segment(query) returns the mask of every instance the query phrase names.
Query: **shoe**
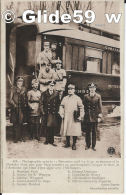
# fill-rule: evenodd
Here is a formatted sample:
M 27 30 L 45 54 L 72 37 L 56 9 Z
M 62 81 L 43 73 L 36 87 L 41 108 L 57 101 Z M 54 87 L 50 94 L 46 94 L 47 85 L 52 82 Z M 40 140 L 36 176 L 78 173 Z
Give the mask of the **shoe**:
M 14 143 L 18 143 L 19 142 L 15 140 Z
M 85 150 L 87 150 L 91 147 L 87 147 L 86 145 Z
M 53 143 L 52 142 L 52 146 L 55 146 L 56 148 L 57 145 Z
M 76 150 L 76 145 L 72 145 L 72 150 Z
M 70 147 L 70 144 L 67 144 L 63 147 L 66 148 Z
M 93 151 L 97 151 L 96 150 L 93 146 L 92 149 Z
M 43 143 L 46 145 L 48 145 L 48 142 L 46 141 Z
M 22 138 L 22 142 L 25 142 L 25 140 L 26 139 Z

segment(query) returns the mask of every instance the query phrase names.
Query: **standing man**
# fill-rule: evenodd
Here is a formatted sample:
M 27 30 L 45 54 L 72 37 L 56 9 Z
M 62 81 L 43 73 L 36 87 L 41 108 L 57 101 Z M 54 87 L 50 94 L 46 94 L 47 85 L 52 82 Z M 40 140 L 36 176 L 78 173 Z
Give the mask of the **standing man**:
M 66 80 L 67 82 L 66 77 L 66 72 L 62 67 L 61 69 L 62 65 L 62 61 L 58 58 L 58 60 L 56 62 L 55 77 L 56 84 L 55 89 L 58 91 L 63 85 L 64 89 L 66 85 Z
M 39 71 L 40 73 L 42 69 L 43 70 L 45 68 L 45 64 L 47 63 L 51 63 L 52 57 L 52 53 L 50 47 L 50 43 L 48 41 L 44 41 L 44 46 L 43 44 L 44 50 L 40 52 L 37 59 L 37 63 L 39 66 Z
M 29 114 L 30 114 L 29 118 L 30 128 L 30 137 L 31 139 L 36 138 L 39 142 L 40 140 L 40 116 L 39 103 L 41 95 L 41 93 L 38 89 L 39 83 L 37 79 L 33 79 L 32 82 L 32 90 L 28 91 L 28 95 L 27 93 L 28 98 Z
M 54 68 L 55 70 L 55 67 L 57 59 L 57 43 L 56 42 L 52 42 L 51 46 L 52 58 L 51 62 L 53 70 Z
M 40 91 L 43 92 L 47 90 L 50 82 L 55 80 L 55 73 L 53 69 L 51 68 L 51 64 L 50 63 L 46 64 L 45 70 L 44 68 L 40 73 L 39 72 L 38 78 L 40 85 Z
M 61 85 L 59 89 L 58 90 L 58 94 L 59 102 L 58 100 L 59 104 L 59 106 L 58 104 L 59 108 L 62 101 L 65 96 L 65 87 Z M 57 118 L 57 122 L 56 135 L 59 136 L 60 136 L 60 131 L 61 127 L 62 119 L 59 114 Z
M 14 142 L 17 143 L 19 141 L 25 141 L 24 136 L 24 130 L 23 123 L 26 122 L 26 117 L 27 101 L 27 96 L 25 86 L 24 88 L 23 83 L 24 81 L 22 76 L 19 76 L 17 77 L 16 86 L 13 87 L 10 100 L 11 108 L 11 118 L 10 120 L 13 124 Z
M 72 150 L 76 150 L 76 144 L 77 136 L 81 136 L 81 120 L 83 119 L 84 115 L 84 110 L 83 106 L 82 101 L 76 94 L 75 96 L 75 85 L 73 84 L 69 84 L 68 87 L 68 95 L 65 97 L 63 99 L 61 103 L 59 113 L 62 119 L 61 130 L 61 134 L 62 136 L 66 136 L 66 143 L 65 147 L 67 148 L 70 147 L 70 136 L 73 136 L 73 141 Z
M 40 103 L 40 110 L 41 114 L 44 118 L 44 122 L 46 127 L 46 139 L 45 144 L 52 144 L 53 146 L 57 146 L 54 143 L 54 132 L 56 127 L 57 129 L 57 118 L 59 105 L 58 101 L 59 101 L 58 95 L 55 91 L 54 89 L 55 81 L 54 83 L 53 81 L 49 83 L 48 89 L 44 92 L 42 93 Z
M 102 121 L 101 120 L 102 114 L 102 106 L 101 97 L 100 95 L 96 93 L 96 85 L 93 83 L 92 83 L 88 85 L 89 89 L 89 94 L 86 94 L 84 97 L 84 99 L 83 104 L 84 102 L 85 115 L 84 119 L 86 126 L 86 145 L 85 150 L 89 149 L 91 145 L 91 133 L 92 135 L 92 147 L 93 151 L 96 151 L 95 147 L 96 143 L 96 134 L 98 122 Z

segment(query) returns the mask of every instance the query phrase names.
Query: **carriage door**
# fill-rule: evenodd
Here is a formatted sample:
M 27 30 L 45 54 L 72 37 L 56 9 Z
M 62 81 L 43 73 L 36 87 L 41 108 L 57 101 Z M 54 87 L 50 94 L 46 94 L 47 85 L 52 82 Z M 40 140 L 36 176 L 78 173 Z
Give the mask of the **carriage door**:
M 36 37 L 37 31 L 36 27 L 32 25 L 33 26 L 28 25 L 30 26 L 26 26 L 18 27 L 16 33 L 16 59 L 15 74 L 15 78 L 18 75 L 22 75 L 24 76 L 26 81 L 26 85 L 28 85 L 28 79 L 30 75 L 32 75 L 35 70 L 35 66 L 36 60 L 35 56 L 36 54 Z

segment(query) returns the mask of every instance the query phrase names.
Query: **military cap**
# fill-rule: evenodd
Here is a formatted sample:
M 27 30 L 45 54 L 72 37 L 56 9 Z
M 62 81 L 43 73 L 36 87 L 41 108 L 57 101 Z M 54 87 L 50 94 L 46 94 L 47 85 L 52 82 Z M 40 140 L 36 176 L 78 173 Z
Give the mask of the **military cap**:
M 62 64 L 62 62 L 59 58 L 56 60 L 56 64 Z
M 73 84 L 69 84 L 68 87 L 68 89 L 75 89 L 75 85 Z
M 39 84 L 39 81 L 37 79 L 33 79 L 31 83 L 32 83 L 33 86 L 35 83 Z
M 53 86 L 57 83 L 55 81 L 51 81 L 50 80 L 49 85 Z
M 44 45 L 50 45 L 50 42 L 48 41 L 44 41 Z
M 89 85 L 88 83 L 88 88 L 96 88 L 96 84 L 92 83 L 90 83 Z
M 16 81 L 21 82 L 25 81 L 24 80 L 23 76 L 17 76 L 16 79 Z

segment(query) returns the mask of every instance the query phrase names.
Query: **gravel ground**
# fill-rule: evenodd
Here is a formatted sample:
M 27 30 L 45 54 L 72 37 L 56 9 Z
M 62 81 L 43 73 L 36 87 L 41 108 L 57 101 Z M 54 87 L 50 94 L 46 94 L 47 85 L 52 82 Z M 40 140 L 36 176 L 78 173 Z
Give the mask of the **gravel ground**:
M 99 125 L 101 137 L 101 140 L 96 142 L 96 151 L 91 150 L 93 149 L 85 150 L 85 138 L 83 134 L 83 136 L 78 138 L 77 143 L 77 150 L 72 150 L 70 146 L 70 148 L 63 148 L 64 144 L 65 138 L 55 138 L 55 143 L 57 144 L 57 148 L 49 144 L 48 145 L 44 145 L 45 138 L 43 136 L 40 141 L 39 143 L 37 140 L 30 140 L 26 139 L 26 142 L 21 142 L 15 143 L 14 144 L 12 140 L 7 141 L 7 157 L 10 158 L 120 158 L 121 154 L 120 149 L 120 124 L 119 120 L 111 119 L 109 119 Z M 109 147 L 114 147 L 115 149 L 115 154 L 111 155 L 107 153 L 107 151 Z

